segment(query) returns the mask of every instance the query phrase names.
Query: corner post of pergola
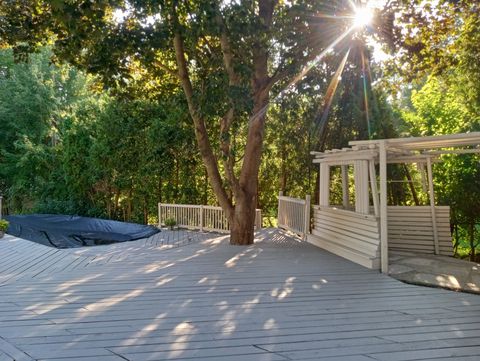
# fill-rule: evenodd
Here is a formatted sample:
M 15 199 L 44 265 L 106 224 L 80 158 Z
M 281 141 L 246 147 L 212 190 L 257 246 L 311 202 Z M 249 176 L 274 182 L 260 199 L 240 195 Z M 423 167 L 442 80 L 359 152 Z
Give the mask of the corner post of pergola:
M 435 204 L 434 186 L 433 183 L 432 164 L 431 157 L 427 157 L 426 161 L 427 167 L 428 189 L 431 213 L 434 244 L 434 252 L 437 256 L 439 253 L 439 244 L 438 229 L 436 213 Z
M 381 272 L 388 274 L 388 223 L 387 200 L 387 149 L 385 140 L 381 140 L 378 144 L 379 148 L 379 156 L 380 200 L 380 241 L 381 263 Z

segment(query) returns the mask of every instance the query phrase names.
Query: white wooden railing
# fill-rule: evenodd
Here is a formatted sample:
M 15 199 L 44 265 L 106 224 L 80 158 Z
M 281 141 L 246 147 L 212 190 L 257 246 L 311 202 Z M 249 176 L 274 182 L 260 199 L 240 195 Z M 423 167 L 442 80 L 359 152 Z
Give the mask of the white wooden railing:
M 277 221 L 278 227 L 292 232 L 297 234 L 305 239 L 310 229 L 310 197 L 308 194 L 305 199 L 301 199 L 284 196 L 281 191 L 278 198 L 278 214 Z
M 159 228 L 160 227 L 165 224 L 165 220 L 169 218 L 175 219 L 177 226 L 190 229 L 198 229 L 202 231 L 229 232 L 229 223 L 222 208 L 221 207 L 200 205 L 174 204 L 168 204 L 158 203 Z M 255 228 L 258 230 L 262 228 L 262 220 L 261 209 L 256 210 Z

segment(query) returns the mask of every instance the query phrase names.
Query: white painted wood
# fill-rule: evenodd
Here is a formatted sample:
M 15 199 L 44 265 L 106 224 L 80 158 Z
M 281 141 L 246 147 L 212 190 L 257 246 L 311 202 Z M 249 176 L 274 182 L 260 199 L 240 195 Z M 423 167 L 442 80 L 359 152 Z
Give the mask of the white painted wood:
M 422 253 L 435 254 L 434 234 L 430 206 L 389 206 L 388 211 L 389 249 L 397 251 L 407 250 Z M 438 250 L 439 254 L 449 256 L 453 255 L 453 249 L 450 228 L 450 211 L 448 206 L 435 206 L 437 228 L 438 244 Z
M 370 161 L 368 162 L 369 166 L 369 172 L 370 186 L 372 197 L 374 208 L 374 215 L 378 218 L 380 214 L 379 205 L 379 197 L 377 184 L 377 180 L 374 161 Z
M 310 229 L 311 213 L 310 215 L 311 209 L 311 196 L 309 195 L 307 195 L 305 200 L 304 223 L 304 239 L 306 239 L 306 236 L 310 233 Z
M 460 149 L 446 150 L 432 151 L 428 151 L 425 153 L 434 155 L 451 154 L 476 154 L 480 153 L 480 148 L 476 148 L 472 149 Z
M 382 273 L 388 274 L 388 225 L 387 202 L 387 152 L 385 142 L 381 141 L 379 144 L 379 159 L 380 193 L 380 238 L 381 260 L 381 269 Z
M 297 234 L 303 238 L 308 234 L 310 226 L 310 196 L 308 195 L 305 200 L 279 195 L 278 200 L 278 206 L 277 225 L 279 228 L 287 230 Z
M 332 162 L 335 164 L 340 164 L 336 162 L 347 161 L 351 164 L 353 160 L 365 160 L 372 159 L 376 157 L 377 153 L 375 149 L 363 150 L 359 150 L 349 149 L 348 151 L 344 151 L 332 153 L 324 153 L 320 155 L 316 155 L 316 158 L 312 161 L 315 163 L 324 163 L 328 164 Z
M 314 218 L 312 234 L 306 239 L 311 243 L 369 268 L 378 268 L 380 261 L 380 245 L 378 229 L 378 220 L 375 216 L 361 214 L 356 212 L 343 210 L 332 207 L 326 207 L 314 206 Z
M 341 257 L 351 261 L 369 269 L 379 269 L 379 263 L 378 258 L 371 258 L 359 253 L 352 249 L 346 248 L 340 245 L 333 243 L 322 237 L 316 235 L 312 233 L 307 237 L 307 241 L 312 244 L 323 249 Z
M 319 187 L 319 205 L 324 206 L 329 206 L 330 186 L 330 167 L 328 164 L 322 163 L 320 164 Z
M 159 203 L 159 225 L 162 226 L 167 218 L 174 218 L 176 221 L 178 226 L 182 228 L 203 230 L 224 233 L 230 232 L 228 219 L 221 207 L 200 205 L 172 204 L 167 204 Z M 256 229 L 261 229 L 261 211 L 256 209 L 255 217 L 256 215 L 255 223 Z
M 255 226 L 255 230 L 258 231 L 262 229 L 262 216 L 261 209 L 256 209 Z
M 355 146 L 367 146 L 373 144 L 378 144 L 388 142 L 388 146 L 393 146 L 404 149 L 414 149 L 418 150 L 429 149 L 442 148 L 457 147 L 475 145 L 480 145 L 480 132 L 472 132 L 468 133 L 452 134 L 447 135 L 433 136 L 413 137 L 377 140 L 350 141 L 348 145 Z
M 355 211 L 358 213 L 368 214 L 370 206 L 369 206 L 368 173 L 368 161 L 364 160 L 354 160 L 354 169 L 355 191 Z
M 427 171 L 429 195 L 430 207 L 432 221 L 433 233 L 434 246 L 435 254 L 439 254 L 438 231 L 437 227 L 437 223 L 435 207 L 435 199 L 433 182 L 432 167 L 431 159 L 427 157 Z

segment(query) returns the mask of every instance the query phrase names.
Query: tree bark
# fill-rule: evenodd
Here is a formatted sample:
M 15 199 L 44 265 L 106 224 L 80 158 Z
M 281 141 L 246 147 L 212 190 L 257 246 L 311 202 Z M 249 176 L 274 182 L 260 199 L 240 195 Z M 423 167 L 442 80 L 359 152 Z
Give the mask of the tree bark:
M 415 187 L 414 183 L 407 165 L 404 165 L 405 174 L 408 181 L 408 183 L 415 205 L 419 207 L 420 203 Z
M 468 232 L 470 247 L 470 261 L 475 262 L 476 260 L 476 256 L 475 233 L 475 223 L 471 222 L 468 225 Z
M 248 245 L 253 244 L 254 240 L 255 211 L 255 196 L 250 194 L 237 197 L 234 210 L 234 214 L 230 223 L 230 244 L 235 245 Z
M 174 46 L 178 71 L 178 77 L 182 86 L 187 102 L 189 112 L 194 124 L 194 129 L 196 138 L 200 153 L 208 174 L 211 185 L 220 205 L 229 219 L 233 217 L 233 208 L 232 203 L 225 190 L 218 168 L 217 160 L 212 150 L 205 123 L 194 101 L 194 93 L 192 84 L 190 80 L 185 52 L 183 38 L 178 30 L 174 36 Z
M 230 244 L 235 245 L 249 245 L 254 243 L 254 232 L 256 201 L 256 197 L 258 189 L 258 176 L 261 160 L 264 135 L 265 121 L 265 107 L 268 102 L 268 95 L 260 90 L 255 97 L 255 105 L 253 110 L 253 114 L 250 120 L 244 160 L 242 166 L 239 182 L 239 189 L 237 194 L 233 216 L 230 222 L 231 227 Z

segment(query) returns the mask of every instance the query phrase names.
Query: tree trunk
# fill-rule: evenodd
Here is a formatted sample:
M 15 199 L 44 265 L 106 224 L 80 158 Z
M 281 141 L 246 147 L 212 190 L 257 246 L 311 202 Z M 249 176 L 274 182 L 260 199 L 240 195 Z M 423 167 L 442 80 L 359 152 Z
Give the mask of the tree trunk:
M 230 223 L 230 228 L 231 232 L 230 237 L 230 244 L 235 245 L 248 245 L 253 244 L 254 240 L 255 211 L 255 194 L 250 194 L 237 197 L 233 217 Z
M 470 247 L 471 248 L 470 253 L 470 261 L 474 262 L 476 259 L 475 248 L 475 224 L 472 222 L 468 224 L 468 232 Z
M 286 157 L 287 159 L 286 153 L 285 144 L 282 144 L 282 148 L 280 153 L 281 155 L 281 161 L 280 172 L 281 170 L 280 179 L 280 191 L 281 191 L 285 194 L 286 194 L 287 174 Z
M 455 222 L 453 225 L 454 231 L 454 233 L 453 231 L 455 241 L 454 244 L 454 256 L 455 258 L 458 254 L 458 249 L 460 242 L 458 231 L 458 226 Z
M 245 154 L 240 175 L 239 185 L 236 193 L 235 204 L 233 214 L 231 218 L 230 225 L 231 234 L 230 239 L 230 244 L 235 245 L 246 245 L 253 244 L 254 238 L 255 211 L 256 209 L 256 197 L 258 189 L 258 177 L 261 160 L 266 116 L 266 106 L 268 102 L 268 94 L 260 91 L 254 97 L 255 101 L 255 105 L 253 109 L 253 114 L 250 119 Z
M 408 184 L 410 188 L 415 205 L 415 206 L 419 206 L 420 204 L 420 203 L 415 187 L 414 183 L 407 165 L 404 165 L 404 169 L 406 177 L 408 181 Z

